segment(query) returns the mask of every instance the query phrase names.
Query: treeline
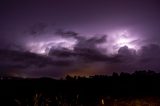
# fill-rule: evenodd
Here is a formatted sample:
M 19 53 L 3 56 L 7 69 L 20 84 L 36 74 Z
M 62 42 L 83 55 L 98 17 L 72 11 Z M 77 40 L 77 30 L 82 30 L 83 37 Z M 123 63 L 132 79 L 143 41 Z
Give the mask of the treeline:
M 87 77 L 85 76 L 73 76 L 67 75 L 65 79 L 66 80 L 80 80 L 95 79 L 100 80 L 107 79 L 122 78 L 150 78 L 148 77 L 153 78 L 159 78 L 160 77 L 160 73 L 156 73 L 155 71 L 149 70 L 145 71 L 147 70 L 139 70 L 137 71 L 133 72 L 135 73 L 129 73 L 121 72 L 120 74 L 115 72 L 113 72 L 113 74 L 109 76 L 110 75 L 96 75 Z
M 78 93 L 78 92 L 85 95 L 87 94 L 90 95 L 118 95 L 122 96 L 127 95 L 125 96 L 133 95 L 137 96 L 138 95 L 156 95 L 160 96 L 160 74 L 150 70 L 146 71 L 144 70 L 140 70 L 142 71 L 135 71 L 135 72 L 131 74 L 122 72 L 123 73 L 117 74 L 119 73 L 114 73 L 110 76 L 104 75 L 98 75 L 86 77 L 74 76 L 75 77 L 70 76 L 66 76 L 66 78 L 57 80 L 50 78 L 41 78 L 37 79 L 27 78 L 26 79 L 10 77 L 11 78 L 5 78 L 5 79 L 1 77 L 0 84 L 1 88 L 0 89 L 3 95 L 3 91 L 7 91 L 13 93 L 15 93 L 14 89 L 15 90 L 19 92 L 21 91 L 22 92 L 26 90 L 32 92 L 36 91 L 47 92 L 51 94 L 55 94 L 59 93 L 66 94 L 70 93 L 72 94 L 73 92 Z
M 160 96 L 160 73 L 156 73 L 155 71 L 149 70 L 148 71 L 144 70 L 139 70 L 141 71 L 136 71 L 133 73 L 127 73 L 121 72 L 120 74 L 116 73 L 114 73 L 110 76 L 106 75 L 98 75 L 87 77 L 73 76 L 75 77 L 70 76 L 66 76 L 66 82 L 69 82 L 74 83 L 75 87 L 76 86 L 78 82 L 78 84 L 80 88 L 84 88 L 84 90 L 85 92 L 87 88 L 88 89 L 87 93 L 92 92 L 96 93 L 99 95 L 125 96 Z
M 144 70 L 140 71 L 135 71 L 135 72 L 131 74 L 127 73 L 123 73 L 123 72 L 119 74 L 118 73 L 114 73 L 110 76 L 104 75 L 98 75 L 87 77 L 73 76 L 75 77 L 68 76 L 64 79 L 57 80 L 49 78 L 41 78 L 37 79 L 27 78 L 26 79 L 10 77 L 1 77 L 0 84 L 0 96 L 1 100 L 5 101 L 9 101 L 9 100 L 13 102 L 14 99 L 17 99 L 21 101 L 26 102 L 26 98 L 31 98 L 36 94 L 42 94 L 44 98 L 45 97 L 54 98 L 53 101 L 57 101 L 56 100 L 57 97 L 62 99 L 66 101 L 71 101 L 76 98 L 78 97 L 78 102 L 83 103 L 95 103 L 97 100 L 97 98 L 106 97 L 122 98 L 125 97 L 135 97 L 135 98 L 139 97 L 154 96 L 159 96 L 160 98 L 160 73 L 157 73 L 153 71 L 149 70 L 147 71 Z
M 0 80 L 58 80 L 56 81 L 61 80 L 93 80 L 91 79 L 96 80 L 104 80 L 108 79 L 123 78 L 150 78 L 148 77 L 153 78 L 158 78 L 160 77 L 160 73 L 154 72 L 156 71 L 148 70 L 137 70 L 139 71 L 135 71 L 132 73 L 127 73 L 123 72 L 119 73 L 113 72 L 112 75 L 102 75 L 86 76 L 72 76 L 68 75 L 64 78 L 56 79 L 48 77 L 34 78 L 29 78 L 25 77 L 27 78 L 20 77 L 8 76 L 6 75 L 0 76 Z

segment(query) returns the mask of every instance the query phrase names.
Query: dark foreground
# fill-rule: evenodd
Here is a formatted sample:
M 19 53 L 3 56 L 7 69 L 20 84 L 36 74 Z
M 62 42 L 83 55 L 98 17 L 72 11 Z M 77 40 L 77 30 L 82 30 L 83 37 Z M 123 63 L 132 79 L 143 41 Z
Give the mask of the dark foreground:
M 33 79 L 25 79 L 9 77 L 2 77 L 0 81 L 0 106 L 160 106 L 160 74 L 152 72 L 139 71 L 131 75 L 122 72 L 120 76 L 115 73 L 113 76 L 94 76 L 89 78 L 79 77 L 71 77 L 67 76 L 65 80 L 56 80 L 47 78 Z

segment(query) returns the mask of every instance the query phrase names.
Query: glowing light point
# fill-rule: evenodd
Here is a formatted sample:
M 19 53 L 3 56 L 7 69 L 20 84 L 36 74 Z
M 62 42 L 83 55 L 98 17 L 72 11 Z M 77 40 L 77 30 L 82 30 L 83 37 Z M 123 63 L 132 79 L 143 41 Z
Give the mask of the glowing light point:
M 102 99 L 101 102 L 102 105 L 104 105 L 104 99 Z

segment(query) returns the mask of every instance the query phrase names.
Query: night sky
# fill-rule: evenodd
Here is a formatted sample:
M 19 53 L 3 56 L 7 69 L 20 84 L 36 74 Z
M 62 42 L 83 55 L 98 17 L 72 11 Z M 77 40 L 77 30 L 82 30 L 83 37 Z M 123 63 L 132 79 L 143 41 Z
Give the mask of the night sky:
M 59 78 L 68 75 L 75 75 L 86 76 L 100 74 L 107 74 L 109 75 L 115 72 L 119 73 L 124 72 L 132 73 L 136 70 L 153 70 L 160 73 L 160 0 L 0 0 L 0 70 L 0 74 L 18 77 L 48 77 Z

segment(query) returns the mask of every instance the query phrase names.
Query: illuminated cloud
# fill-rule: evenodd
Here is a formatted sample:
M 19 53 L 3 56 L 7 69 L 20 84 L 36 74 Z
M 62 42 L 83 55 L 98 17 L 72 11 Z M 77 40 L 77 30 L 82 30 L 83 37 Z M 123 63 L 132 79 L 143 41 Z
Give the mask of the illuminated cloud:
M 117 54 L 119 49 L 122 47 L 126 46 L 131 49 L 138 50 L 141 48 L 141 45 L 138 43 L 142 38 L 135 36 L 133 32 L 132 34 L 129 30 L 114 30 L 110 32 L 108 32 L 107 36 L 108 34 L 107 38 L 106 42 L 105 42 L 96 46 L 100 47 L 98 48 L 102 48 L 104 49 L 102 50 L 107 49 L 105 50 L 107 55 L 108 53 L 110 56 L 110 54 L 114 55 L 112 54 Z
M 42 41 L 44 40 L 38 41 L 31 41 L 26 44 L 26 46 L 29 51 L 34 53 L 47 55 L 49 53 L 50 49 L 54 47 L 55 48 L 66 48 L 70 50 L 73 50 L 76 43 L 77 42 L 76 39 L 68 38 L 69 39 L 59 38 L 51 38 L 48 40 L 46 40 Z

